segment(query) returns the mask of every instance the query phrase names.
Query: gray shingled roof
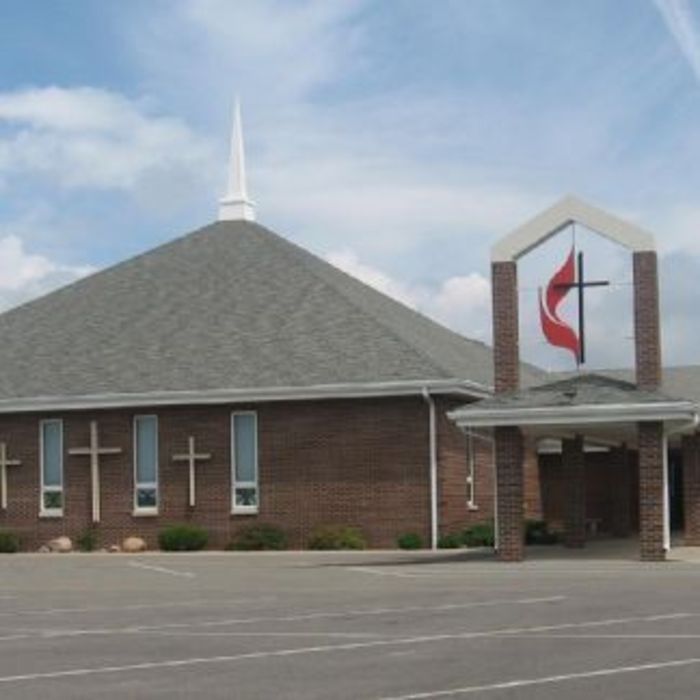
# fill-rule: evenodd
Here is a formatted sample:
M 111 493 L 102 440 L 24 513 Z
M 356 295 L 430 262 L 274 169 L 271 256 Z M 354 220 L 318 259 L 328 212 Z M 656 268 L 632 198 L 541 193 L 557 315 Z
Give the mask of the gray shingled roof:
M 580 406 L 611 405 L 621 406 L 672 402 L 677 400 L 666 395 L 662 392 L 643 390 L 630 382 L 595 373 L 576 375 L 510 393 L 494 396 L 464 407 L 465 410 L 515 409 L 513 410 L 559 407 L 565 408 Z
M 492 353 L 488 346 L 462 337 L 372 289 L 257 224 L 237 221 L 216 223 L 6 313 L 0 316 L 0 400 L 33 397 L 251 388 L 300 387 L 332 384 L 452 379 L 466 380 L 490 387 L 492 383 Z M 542 374 L 525 366 L 525 381 L 533 382 Z
M 684 366 L 669 366 L 663 368 L 661 392 L 667 396 L 676 399 L 683 399 L 693 401 L 700 405 L 700 365 L 688 365 Z M 634 383 L 635 379 L 634 371 L 630 369 L 605 369 L 596 371 L 597 374 L 614 379 Z M 565 379 L 574 377 L 575 373 L 558 373 L 550 376 L 554 378 Z

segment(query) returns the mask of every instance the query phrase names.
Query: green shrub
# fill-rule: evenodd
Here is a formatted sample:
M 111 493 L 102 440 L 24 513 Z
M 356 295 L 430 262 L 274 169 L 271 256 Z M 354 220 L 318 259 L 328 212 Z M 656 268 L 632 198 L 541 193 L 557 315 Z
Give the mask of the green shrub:
M 492 522 L 483 522 L 471 526 L 465 529 L 462 535 L 463 543 L 468 547 L 493 547 L 495 542 L 494 526 Z
M 438 549 L 457 549 L 463 547 L 463 540 L 462 536 L 458 533 L 451 533 L 440 536 L 438 540 Z
M 315 529 L 310 538 L 308 544 L 308 548 L 314 550 L 358 550 L 365 549 L 367 545 L 365 538 L 359 530 L 355 528 L 346 526 L 323 526 Z
M 406 550 L 415 550 L 423 548 L 423 539 L 419 534 L 411 532 L 412 533 L 404 533 L 397 538 L 398 548 Z
M 544 545 L 555 544 L 559 542 L 559 538 L 558 534 L 550 531 L 546 522 L 541 520 L 528 520 L 526 523 L 526 544 L 539 544 Z
M 184 524 L 178 524 L 167 527 L 160 532 L 158 538 L 160 548 L 165 551 L 195 551 L 204 549 L 208 542 L 208 534 L 204 529 L 196 525 Z
M 287 549 L 287 538 L 283 530 L 276 526 L 267 524 L 257 524 L 241 529 L 234 537 L 228 548 L 229 550 L 250 551 L 283 550 Z
M 20 543 L 19 539 L 15 534 L 8 531 L 0 531 L 0 553 L 15 553 L 19 551 L 20 547 Z
M 98 540 L 98 531 L 94 528 L 88 528 L 76 538 L 76 542 L 78 549 L 83 552 L 92 552 L 97 548 Z

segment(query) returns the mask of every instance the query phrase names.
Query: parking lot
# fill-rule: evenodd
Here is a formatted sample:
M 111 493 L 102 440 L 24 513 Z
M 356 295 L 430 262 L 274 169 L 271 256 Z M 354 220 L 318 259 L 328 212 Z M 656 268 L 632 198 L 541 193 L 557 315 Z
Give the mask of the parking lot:
M 502 565 L 483 555 L 369 552 L 340 554 L 296 553 L 158 555 L 14 555 L 0 558 L 0 698 L 44 698 L 51 699 L 172 697 L 177 698 L 281 698 L 394 699 L 456 697 L 533 698 L 688 698 L 700 695 L 700 563 L 689 559 L 656 565 L 599 557 L 536 557 L 521 565 Z

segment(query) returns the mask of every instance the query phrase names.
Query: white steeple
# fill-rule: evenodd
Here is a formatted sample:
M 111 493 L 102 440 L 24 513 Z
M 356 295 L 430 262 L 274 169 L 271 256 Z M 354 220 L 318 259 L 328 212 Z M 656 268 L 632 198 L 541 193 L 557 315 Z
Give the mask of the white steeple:
M 239 98 L 236 98 L 234 109 L 230 151 L 230 157 L 227 189 L 225 195 L 220 201 L 218 221 L 231 221 L 240 220 L 255 221 L 254 203 L 249 199 L 247 189 L 244 150 L 240 106 Z

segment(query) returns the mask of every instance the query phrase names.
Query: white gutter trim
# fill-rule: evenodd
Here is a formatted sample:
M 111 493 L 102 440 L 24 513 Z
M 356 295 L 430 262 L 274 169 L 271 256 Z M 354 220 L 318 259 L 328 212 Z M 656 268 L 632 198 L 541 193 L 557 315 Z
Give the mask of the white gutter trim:
M 436 409 L 434 400 L 430 394 L 429 387 L 425 386 L 422 393 L 428 406 L 429 420 L 429 472 L 430 494 L 430 542 L 432 550 L 437 550 L 438 546 L 438 465 L 437 442 L 437 432 Z
M 205 405 L 331 399 L 341 399 L 400 396 L 420 396 L 427 386 L 432 394 L 460 394 L 473 398 L 484 398 L 492 395 L 491 388 L 472 382 L 455 379 L 438 379 L 434 380 L 415 380 L 400 382 L 354 383 L 315 386 L 200 390 L 192 391 L 165 391 L 64 396 L 43 396 L 0 400 L 0 414 L 46 411 L 120 408 L 189 405 Z
M 644 421 L 691 420 L 697 413 L 697 406 L 690 402 L 660 402 L 651 404 L 624 404 L 584 405 L 572 407 L 558 406 L 524 409 L 494 409 L 472 410 L 457 409 L 447 415 L 461 427 L 471 427 L 521 425 L 568 425 L 574 422 L 586 424 L 636 422 Z

